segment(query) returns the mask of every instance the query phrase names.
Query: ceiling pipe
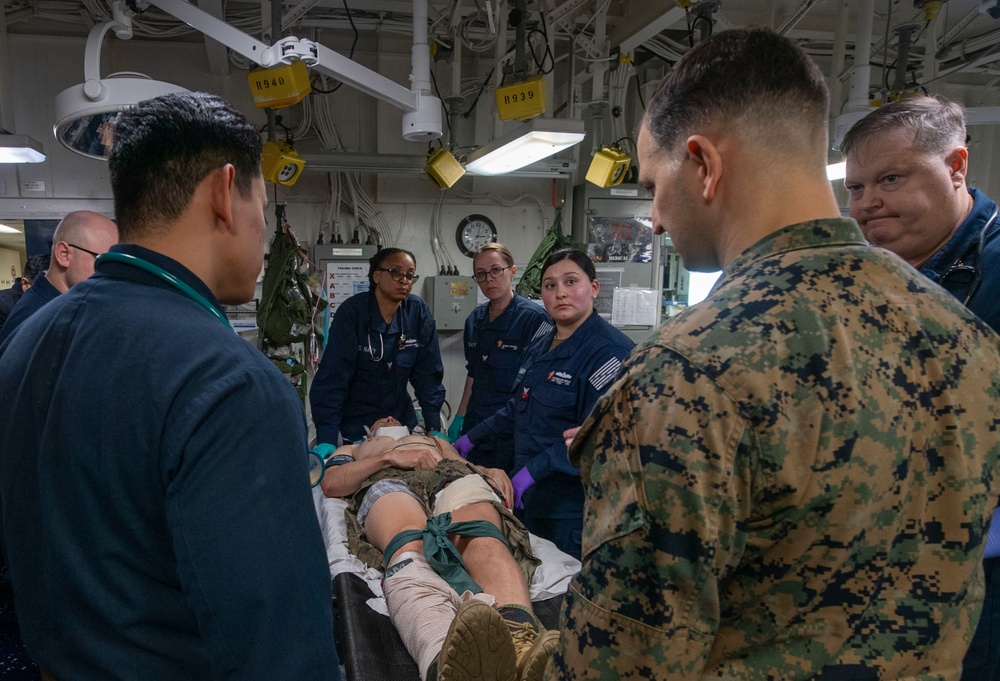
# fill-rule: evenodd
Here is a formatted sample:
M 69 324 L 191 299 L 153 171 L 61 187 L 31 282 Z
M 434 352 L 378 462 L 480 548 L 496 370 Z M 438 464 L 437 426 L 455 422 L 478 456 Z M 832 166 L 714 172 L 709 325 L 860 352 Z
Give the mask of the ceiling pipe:
M 850 79 L 848 97 L 842 114 L 834 118 L 830 143 L 837 149 L 844 136 L 853 124 L 865 116 L 869 111 L 869 95 L 871 72 L 870 66 L 874 15 L 874 0 L 862 0 L 859 4 L 858 22 L 855 40 L 854 62 Z

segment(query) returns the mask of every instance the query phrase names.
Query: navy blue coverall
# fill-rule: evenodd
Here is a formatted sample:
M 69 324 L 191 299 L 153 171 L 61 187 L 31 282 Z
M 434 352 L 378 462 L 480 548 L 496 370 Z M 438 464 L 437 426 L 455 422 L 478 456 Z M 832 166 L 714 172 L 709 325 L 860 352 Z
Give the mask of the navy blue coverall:
M 513 395 L 516 388 L 518 371 L 523 363 L 530 344 L 537 334 L 544 335 L 553 329 L 551 319 L 540 305 L 519 295 L 515 294 L 505 310 L 493 321 L 489 320 L 489 302 L 480 305 L 470 314 L 465 323 L 464 346 L 468 376 L 474 380 L 462 430 L 463 435 L 502 408 Z M 479 444 L 470 455 L 470 460 L 477 465 L 505 470 L 509 475 L 513 475 L 514 448 L 513 437 L 499 436 L 492 440 Z
M 550 351 L 556 328 L 533 341 L 518 375 L 518 390 L 503 408 L 471 430 L 468 435 L 473 444 L 490 440 L 501 434 L 513 434 L 515 445 L 514 472 L 526 466 L 535 482 L 523 495 L 524 510 L 519 515 L 530 532 L 552 541 L 564 552 L 580 558 L 584 495 L 579 468 L 570 465 L 563 436 L 565 430 L 581 425 L 598 399 L 618 376 L 622 361 L 635 345 L 632 341 L 595 312 L 567 339 Z
M 383 417 L 392 416 L 412 430 L 417 424 L 416 413 L 406 385 L 411 384 L 420 406 L 427 431 L 441 429 L 440 413 L 445 397 L 445 389 L 442 383 L 444 373 L 435 322 L 426 303 L 414 294 L 408 295 L 388 324 L 381 315 L 374 292 L 363 292 L 353 296 L 340 305 L 332 321 L 327 344 L 310 392 L 310 403 L 318 442 L 337 445 L 339 432 L 346 443 L 364 438 L 364 427 Z

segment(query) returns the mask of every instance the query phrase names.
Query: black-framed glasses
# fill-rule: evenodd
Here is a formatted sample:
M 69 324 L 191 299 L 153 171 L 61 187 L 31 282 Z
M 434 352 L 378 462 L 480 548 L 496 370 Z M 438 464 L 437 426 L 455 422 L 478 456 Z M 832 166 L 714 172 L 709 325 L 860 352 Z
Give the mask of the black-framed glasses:
M 390 268 L 376 267 L 377 271 L 387 272 L 392 279 L 398 283 L 403 283 L 404 281 L 411 284 L 415 282 L 419 279 L 420 275 L 410 273 L 406 273 L 394 268 Z
M 495 266 L 488 270 L 482 270 L 474 272 L 473 277 L 477 282 L 484 282 L 488 277 L 494 279 L 500 277 L 506 270 L 510 269 L 510 266 L 504 267 Z
M 81 247 L 77 245 L 66 242 L 69 247 L 82 251 L 91 255 L 96 258 L 101 254 L 85 248 Z

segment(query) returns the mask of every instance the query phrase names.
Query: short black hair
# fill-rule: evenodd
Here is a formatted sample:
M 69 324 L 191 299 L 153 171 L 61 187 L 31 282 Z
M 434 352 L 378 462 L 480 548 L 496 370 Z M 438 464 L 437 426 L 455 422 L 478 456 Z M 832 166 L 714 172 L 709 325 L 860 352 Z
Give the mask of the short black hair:
M 868 141 L 881 133 L 901 128 L 912 131 L 914 136 L 914 146 L 924 152 L 945 154 L 956 147 L 964 147 L 966 140 L 966 125 L 964 109 L 960 104 L 943 98 L 928 96 L 918 96 L 898 100 L 876 109 L 854 124 L 847 133 L 840 145 L 840 150 L 846 155 L 855 147 Z
M 405 249 L 394 247 L 387 247 L 379 250 L 369 261 L 370 265 L 368 276 L 371 289 L 373 292 L 375 287 L 374 274 L 382 265 L 386 258 L 396 254 L 404 254 L 410 257 L 416 266 L 416 259 L 413 253 Z
M 27 258 L 22 273 L 22 277 L 33 283 L 39 274 L 45 272 L 50 267 L 51 255 L 47 253 L 45 254 L 37 254 Z
M 787 124 L 792 123 L 802 130 L 799 138 L 802 144 L 814 144 L 817 134 L 826 139 L 829 95 L 823 75 L 813 60 L 794 43 L 767 28 L 751 27 L 720 32 L 698 45 L 685 55 L 662 80 L 648 104 L 644 119 L 655 145 L 661 149 L 671 151 L 698 128 L 709 124 L 720 125 L 739 122 L 753 127 L 752 133 L 765 136 L 768 145 L 783 149 L 789 142 Z
M 245 196 L 249 195 L 254 178 L 261 176 L 261 135 L 243 115 L 220 97 L 205 93 L 182 93 L 166 95 L 141 102 L 119 114 L 115 122 L 114 140 L 109 161 L 110 176 L 121 241 L 126 242 L 136 235 L 155 229 L 161 223 L 175 220 L 187 208 L 198 184 L 211 172 L 231 163 L 236 169 L 236 189 Z
M 541 274 L 544 279 L 545 271 L 558 262 L 569 259 L 579 266 L 588 277 L 591 282 L 597 279 L 596 269 L 591 258 L 581 251 L 573 248 L 564 248 L 553 252 L 544 261 Z

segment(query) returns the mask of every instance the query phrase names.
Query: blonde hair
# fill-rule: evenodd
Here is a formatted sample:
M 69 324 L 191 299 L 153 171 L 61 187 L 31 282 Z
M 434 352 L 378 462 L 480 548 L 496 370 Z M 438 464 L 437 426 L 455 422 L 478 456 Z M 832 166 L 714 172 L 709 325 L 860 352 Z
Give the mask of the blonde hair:
M 510 250 L 502 244 L 496 243 L 488 243 L 478 249 L 474 258 L 473 263 L 478 255 L 490 252 L 497 252 L 509 267 L 514 265 L 514 259 Z

